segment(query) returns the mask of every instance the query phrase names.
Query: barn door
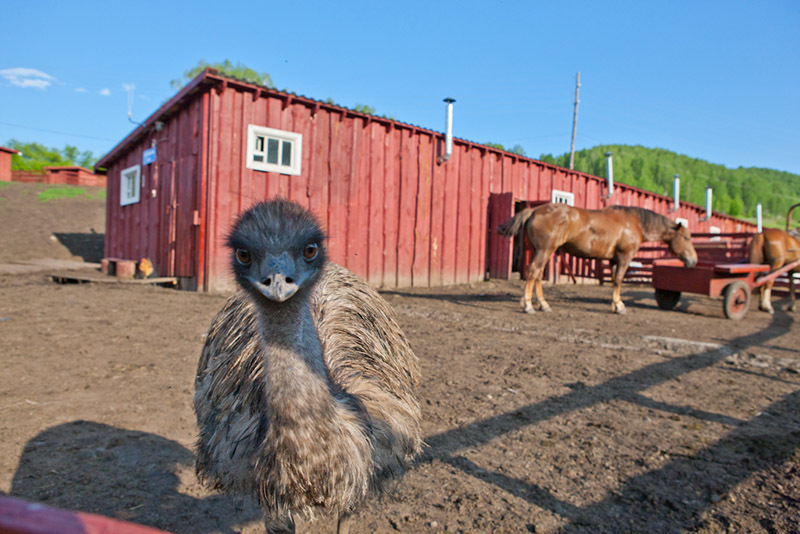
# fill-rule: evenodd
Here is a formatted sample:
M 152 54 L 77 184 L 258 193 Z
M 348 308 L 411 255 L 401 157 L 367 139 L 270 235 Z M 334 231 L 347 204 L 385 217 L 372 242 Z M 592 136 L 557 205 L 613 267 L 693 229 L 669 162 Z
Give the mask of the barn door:
M 197 246 L 196 246 L 198 222 L 196 212 L 197 208 L 196 195 L 200 177 L 195 177 L 195 157 L 187 156 L 179 159 L 175 167 L 174 196 L 172 215 L 174 222 L 174 276 L 181 277 L 195 277 L 197 264 L 196 257 Z
M 508 280 L 511 276 L 512 269 L 513 237 L 504 237 L 497 233 L 497 227 L 514 215 L 514 202 L 513 193 L 507 193 L 491 193 L 489 198 L 488 233 L 489 250 L 488 255 L 488 270 L 491 278 Z
M 175 164 L 172 160 L 158 164 L 158 181 L 159 185 L 157 190 L 159 211 L 158 226 L 158 260 L 156 264 L 156 268 L 160 276 L 175 276 L 175 241 L 176 237 L 175 216 L 176 209 L 175 192 Z

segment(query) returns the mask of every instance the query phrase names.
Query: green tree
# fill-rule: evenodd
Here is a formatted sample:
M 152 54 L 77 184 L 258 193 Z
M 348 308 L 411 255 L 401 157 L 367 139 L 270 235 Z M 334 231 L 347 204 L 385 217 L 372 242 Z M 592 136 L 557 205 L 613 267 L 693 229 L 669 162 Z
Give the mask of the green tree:
M 376 112 L 375 108 L 368 105 L 362 104 L 356 104 L 354 108 L 353 107 L 354 111 L 370 115 L 374 115 L 377 113 Z
M 196 66 L 184 72 L 183 77 L 178 79 L 171 80 L 171 86 L 176 89 L 180 89 L 195 77 L 207 67 L 212 68 L 225 75 L 244 81 L 271 88 L 275 87 L 269 74 L 265 72 L 258 72 L 251 68 L 243 64 L 238 62 L 234 65 L 230 60 L 226 59 L 221 63 L 210 63 L 204 60 L 200 60 Z
M 24 143 L 15 139 L 8 140 L 7 146 L 21 153 L 21 155 L 12 155 L 12 169 L 26 171 L 41 171 L 44 167 L 53 166 L 79 166 L 91 169 L 97 161 L 91 151 L 81 151 L 72 145 L 67 145 L 62 149 L 50 148 L 35 142 Z
M 800 175 L 763 168 L 741 168 L 733 169 L 659 148 L 624 145 L 601 145 L 575 152 L 575 170 L 604 177 L 606 173 L 605 151 L 613 152 L 614 176 L 616 181 L 658 193 L 671 195 L 673 178 L 676 173 L 681 176 L 681 199 L 701 206 L 705 205 L 705 188 L 711 186 L 714 192 L 714 211 L 742 217 L 755 217 L 756 203 L 761 202 L 765 219 L 779 219 L 785 216 L 789 206 L 800 201 Z M 569 153 L 557 156 L 543 154 L 539 160 L 564 167 L 568 165 Z
M 506 148 L 503 144 L 487 142 L 483 144 L 489 147 L 499 150 L 515 154 L 523 157 L 527 156 L 525 151 L 523 147 L 518 144 L 510 148 Z
M 516 154 L 523 157 L 526 157 L 526 153 L 524 149 L 521 145 L 517 144 L 510 149 L 509 150 L 510 153 Z

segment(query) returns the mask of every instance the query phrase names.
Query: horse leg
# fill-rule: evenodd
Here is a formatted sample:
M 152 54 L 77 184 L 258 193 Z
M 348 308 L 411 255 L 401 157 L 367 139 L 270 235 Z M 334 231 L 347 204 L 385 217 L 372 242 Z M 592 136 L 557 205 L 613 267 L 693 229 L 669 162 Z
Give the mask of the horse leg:
M 543 296 L 542 281 L 542 273 L 540 273 L 538 278 L 537 278 L 535 286 L 538 304 L 540 310 L 546 312 L 551 312 L 552 310 L 550 306 L 546 301 Z
M 533 269 L 529 267 L 528 273 L 528 277 L 524 289 L 523 294 L 520 300 L 520 304 L 523 312 L 530 314 L 536 313 L 531 303 L 534 284 L 534 280 L 531 273 Z
M 794 283 L 795 285 L 794 278 L 794 272 L 788 272 L 789 280 L 789 285 L 790 303 L 787 308 L 787 310 L 792 312 L 796 311 L 795 292 Z
M 532 304 L 532 295 L 534 287 L 536 288 L 537 302 L 539 308 L 544 311 L 550 311 L 550 307 L 543 298 L 542 287 L 542 278 L 545 264 L 552 251 L 548 255 L 547 251 L 542 252 L 541 249 L 537 249 L 535 256 L 528 269 L 528 277 L 526 281 L 525 290 L 521 302 L 522 307 L 524 312 L 531 314 L 536 312 Z
M 622 315 L 626 314 L 626 308 L 621 298 L 621 286 L 626 272 L 633 255 L 632 254 L 617 258 L 616 264 L 613 271 L 612 312 Z
M 774 279 L 761 286 L 761 297 L 759 307 L 760 310 L 765 311 L 770 314 L 774 314 L 774 309 L 771 303 L 771 290 L 774 283 Z M 783 266 L 784 261 L 776 261 L 774 260 L 769 263 L 771 272 L 776 270 Z
M 760 287 L 759 297 L 759 309 L 774 315 L 774 310 L 771 304 L 771 289 L 772 283 L 768 282 Z

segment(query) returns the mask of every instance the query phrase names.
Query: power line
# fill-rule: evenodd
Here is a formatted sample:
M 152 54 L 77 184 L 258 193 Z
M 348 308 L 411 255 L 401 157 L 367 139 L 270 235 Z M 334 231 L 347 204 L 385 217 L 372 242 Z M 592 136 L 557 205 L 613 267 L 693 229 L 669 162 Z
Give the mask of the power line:
M 0 122 L 0 125 L 24 128 L 36 131 L 55 134 L 62 135 L 105 141 L 110 141 L 112 142 L 116 139 L 105 138 L 72 133 L 56 131 L 52 130 L 33 127 L 29 126 L 10 123 Z

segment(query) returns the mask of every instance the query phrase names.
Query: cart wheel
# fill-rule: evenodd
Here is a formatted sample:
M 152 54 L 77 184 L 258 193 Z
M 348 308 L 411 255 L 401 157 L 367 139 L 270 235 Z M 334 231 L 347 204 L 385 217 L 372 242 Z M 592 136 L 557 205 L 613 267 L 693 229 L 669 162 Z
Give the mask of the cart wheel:
M 745 283 L 741 281 L 735 281 L 725 287 L 723 293 L 723 310 L 726 317 L 733 320 L 739 320 L 744 317 L 749 307 L 751 292 L 750 287 Z
M 656 288 L 655 291 L 655 298 L 660 309 L 665 310 L 673 310 L 681 298 L 681 292 Z

